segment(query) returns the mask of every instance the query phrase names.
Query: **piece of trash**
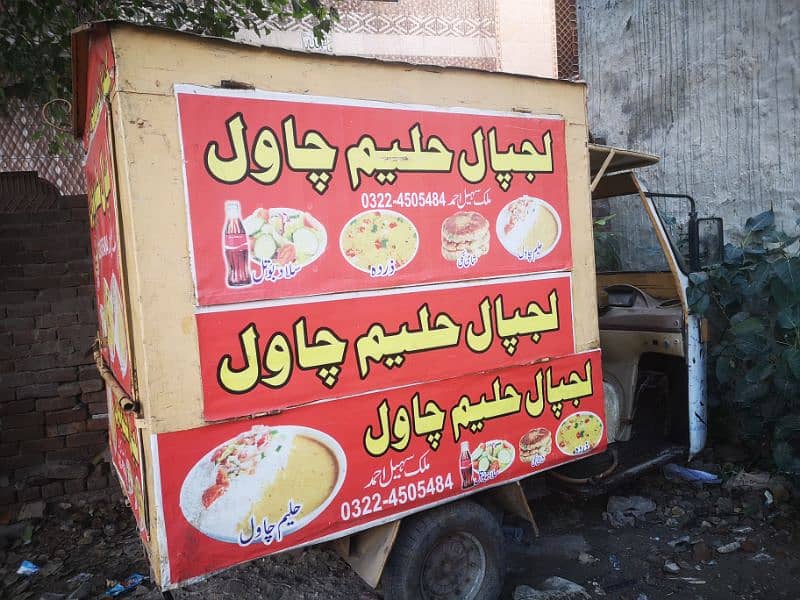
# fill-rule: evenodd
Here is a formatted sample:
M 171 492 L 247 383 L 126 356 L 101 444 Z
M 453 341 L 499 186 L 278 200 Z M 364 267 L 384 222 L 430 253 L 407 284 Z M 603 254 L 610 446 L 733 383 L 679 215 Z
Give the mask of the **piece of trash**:
M 513 596 L 513 600 L 550 600 L 556 598 L 569 598 L 573 600 L 583 599 L 588 600 L 592 597 L 582 586 L 561 577 L 553 576 L 544 581 L 538 590 L 526 585 L 519 585 L 514 591 Z
M 718 476 L 708 472 L 695 469 L 686 468 L 674 463 L 669 463 L 663 467 L 663 471 L 664 475 L 667 479 L 708 484 L 718 484 L 722 481 Z
M 771 477 L 769 473 L 761 472 L 750 473 L 742 471 L 726 481 L 723 487 L 727 490 L 735 489 L 746 490 L 759 490 L 767 488 Z
M 770 490 L 766 490 L 764 491 L 765 501 L 765 505 L 767 506 L 771 506 L 774 502 L 774 497 L 771 491 Z
M 16 572 L 18 575 L 29 576 L 38 573 L 40 569 L 38 566 L 31 562 L 26 560 L 23 560 Z
M 578 560 L 581 564 L 585 565 L 595 563 L 600 560 L 586 552 L 581 552 L 578 556 Z
M 636 599 L 637 600 L 649 600 L 647 595 L 644 593 L 639 593 L 639 594 Z
M 70 578 L 65 582 L 71 586 L 77 585 L 89 580 L 93 577 L 93 575 L 85 572 L 81 572 Z
M 737 541 L 736 541 L 720 546 L 716 548 L 717 552 L 721 554 L 725 554 L 733 552 L 740 548 L 740 543 Z
M 679 565 L 672 561 L 666 561 L 663 566 L 663 570 L 668 573 L 674 574 L 679 573 L 680 569 Z
M 667 577 L 671 580 L 676 580 L 683 581 L 689 584 L 696 585 L 702 585 L 706 584 L 706 581 L 698 578 L 690 577 Z
M 737 527 L 733 529 L 732 530 L 733 533 L 740 534 L 745 534 L 753 532 L 753 528 L 749 526 L 745 526 L 741 527 Z
M 774 560 L 772 556 L 764 552 L 759 552 L 750 557 L 750 560 L 757 562 L 770 562 Z
M 690 544 L 690 535 L 686 535 L 667 542 L 669 546 L 674 548 L 680 545 L 686 544 Z
M 609 560 L 613 569 L 617 571 L 621 571 L 621 566 L 619 558 L 616 555 L 612 554 L 613 555 L 609 555 Z
M 656 504 L 652 500 L 639 496 L 632 496 L 628 497 L 618 496 L 611 496 L 608 501 L 606 512 L 603 513 L 603 519 L 607 521 L 612 527 L 617 528 L 628 526 L 634 526 L 637 520 L 644 521 L 646 515 L 656 509 Z
M 135 573 L 108 589 L 105 593 L 105 596 L 116 597 L 133 590 L 148 578 L 138 573 Z

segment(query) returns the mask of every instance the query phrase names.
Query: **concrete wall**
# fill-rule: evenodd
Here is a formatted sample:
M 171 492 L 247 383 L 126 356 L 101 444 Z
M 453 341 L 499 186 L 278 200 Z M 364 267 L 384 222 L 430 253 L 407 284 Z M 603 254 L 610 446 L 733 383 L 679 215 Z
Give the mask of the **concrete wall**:
M 473 0 L 466 2 L 455 0 L 400 0 L 393 2 L 365 0 L 340 0 L 337 4 L 341 17 L 323 43 L 316 42 L 312 33 L 313 21 L 309 18 L 302 21 L 270 19 L 268 23 L 273 32 L 260 38 L 252 32 L 243 31 L 237 36 L 240 40 L 293 49 L 344 55 L 364 56 L 415 63 L 467 67 L 556 78 L 558 71 L 556 33 L 556 10 L 554 0 Z
M 773 207 L 781 224 L 793 232 L 800 213 L 800 110 L 800 3 L 796 0 L 663 0 L 581 0 L 578 7 L 581 76 L 589 83 L 589 120 L 593 135 L 605 137 L 608 143 L 652 152 L 662 156 L 662 163 L 642 172 L 650 190 L 690 193 L 700 202 L 700 216 L 722 216 L 729 231 L 741 225 L 748 216 Z

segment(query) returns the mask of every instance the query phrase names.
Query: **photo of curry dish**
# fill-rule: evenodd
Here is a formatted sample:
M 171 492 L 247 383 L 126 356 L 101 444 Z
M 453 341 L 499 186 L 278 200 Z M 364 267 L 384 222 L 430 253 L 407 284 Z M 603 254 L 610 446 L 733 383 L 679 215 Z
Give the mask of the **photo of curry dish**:
M 567 456 L 576 456 L 590 451 L 599 445 L 602 438 L 604 426 L 599 416 L 591 412 L 583 411 L 572 414 L 559 425 L 556 434 L 556 443 L 559 450 Z
M 561 227 L 560 220 L 554 208 L 543 200 L 527 196 L 523 196 L 511 202 L 503 208 L 498 216 L 496 224 L 496 232 L 503 246 L 508 252 L 517 257 L 529 256 L 536 259 L 543 257 L 553 250 L 561 235 Z
M 399 270 L 411 262 L 416 254 L 419 242 L 417 229 L 410 220 L 401 214 L 390 210 L 372 210 L 361 213 L 349 221 L 342 230 L 340 238 L 340 249 L 347 262 L 357 269 L 369 273 L 371 268 L 384 268 L 393 263 L 395 270 Z
M 204 534 L 222 541 L 238 543 L 243 533 L 251 531 L 251 523 L 279 523 L 293 506 L 300 509 L 291 515 L 293 523 L 282 530 L 283 534 L 299 529 L 312 520 L 330 503 L 343 483 L 347 461 L 339 444 L 328 435 L 313 429 L 297 426 L 281 426 L 271 427 L 259 425 L 221 444 L 202 458 L 188 474 L 181 489 L 180 506 L 187 521 Z

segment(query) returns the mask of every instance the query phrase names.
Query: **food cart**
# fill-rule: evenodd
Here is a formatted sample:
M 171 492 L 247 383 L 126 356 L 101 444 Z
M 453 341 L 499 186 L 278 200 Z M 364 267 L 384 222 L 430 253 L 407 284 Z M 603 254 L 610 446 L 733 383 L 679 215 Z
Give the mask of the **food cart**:
M 238 563 L 310 544 L 331 542 L 369 583 L 377 585 L 388 556 L 403 564 L 402 519 L 420 513 L 463 522 L 460 543 L 479 558 L 477 576 L 462 567 L 463 597 L 489 597 L 498 586 L 488 533 L 492 504 L 531 518 L 517 481 L 559 465 L 604 451 L 606 444 L 592 238 L 585 88 L 584 84 L 452 68 L 443 69 L 347 57 L 312 55 L 106 21 L 73 32 L 74 128 L 87 149 L 86 172 L 99 323 L 97 363 L 108 384 L 111 456 L 134 514 L 157 584 L 166 591 Z M 401 565 L 393 569 L 387 595 L 405 585 Z M 467 514 L 438 509 L 466 505 Z

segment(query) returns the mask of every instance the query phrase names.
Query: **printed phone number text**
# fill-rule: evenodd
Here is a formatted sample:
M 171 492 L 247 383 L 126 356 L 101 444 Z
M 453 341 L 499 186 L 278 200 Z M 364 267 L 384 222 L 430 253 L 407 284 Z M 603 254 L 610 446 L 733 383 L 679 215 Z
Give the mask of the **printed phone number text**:
M 387 505 L 394 508 L 431 496 L 442 493 L 446 490 L 452 490 L 454 486 L 452 475 L 448 474 L 445 476 L 441 475 L 398 486 L 386 492 L 369 494 L 342 503 L 340 507 L 341 520 L 346 521 L 375 513 L 382 512 Z
M 446 201 L 444 192 L 400 192 L 394 195 L 391 192 L 361 193 L 361 204 L 364 209 L 387 208 L 397 207 L 408 208 L 446 206 Z

